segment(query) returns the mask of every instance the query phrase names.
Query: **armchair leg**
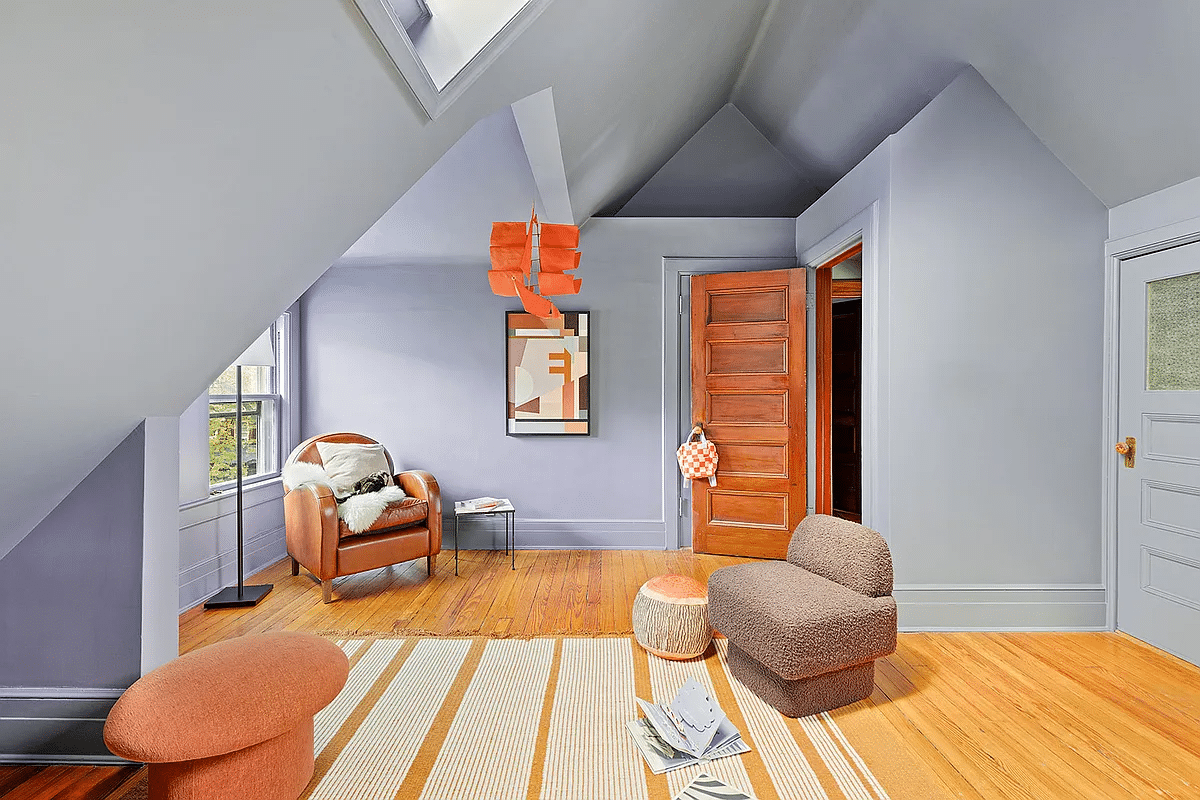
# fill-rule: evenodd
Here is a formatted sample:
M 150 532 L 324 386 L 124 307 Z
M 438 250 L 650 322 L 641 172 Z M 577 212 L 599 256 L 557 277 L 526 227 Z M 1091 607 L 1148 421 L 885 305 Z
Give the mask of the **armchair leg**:
M 299 576 L 300 563 L 293 557 L 291 559 L 291 572 L 292 576 Z
M 322 580 L 322 589 L 323 601 L 326 605 L 332 602 L 332 579 Z
M 427 571 L 429 576 L 431 576 L 435 573 L 437 554 L 433 554 L 428 556 L 427 557 Z

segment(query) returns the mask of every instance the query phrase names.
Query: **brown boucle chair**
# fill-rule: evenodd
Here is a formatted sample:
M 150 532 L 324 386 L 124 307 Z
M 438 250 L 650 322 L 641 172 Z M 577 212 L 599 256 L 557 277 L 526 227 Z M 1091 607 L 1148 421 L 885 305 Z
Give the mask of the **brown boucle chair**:
M 738 680 L 785 715 L 796 717 L 825 711 L 866 698 L 872 693 L 874 660 L 895 651 L 897 632 L 897 608 L 891 595 L 893 576 L 891 556 L 886 543 L 879 533 L 855 523 L 823 514 L 802 519 L 792 536 L 786 560 L 728 566 L 712 572 L 708 584 L 710 624 L 729 639 L 729 667 Z
M 295 800 L 304 791 L 314 772 L 313 716 L 332 701 L 346 683 L 349 663 L 343 651 L 330 641 L 309 634 L 280 632 L 238 638 L 221 642 L 183 656 L 148 673 L 130 687 L 114 705 L 104 727 L 104 742 L 115 755 L 149 765 L 149 800 L 220 800 L 237 797 L 265 800 Z

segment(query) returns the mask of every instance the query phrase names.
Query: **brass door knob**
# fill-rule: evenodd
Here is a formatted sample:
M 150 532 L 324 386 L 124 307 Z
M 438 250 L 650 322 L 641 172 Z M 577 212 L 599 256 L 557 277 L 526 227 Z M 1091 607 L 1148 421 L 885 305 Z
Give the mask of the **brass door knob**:
M 1124 457 L 1124 466 L 1131 469 L 1134 465 L 1136 449 L 1136 441 L 1135 437 L 1126 437 L 1125 441 L 1119 442 L 1115 445 L 1116 452 Z

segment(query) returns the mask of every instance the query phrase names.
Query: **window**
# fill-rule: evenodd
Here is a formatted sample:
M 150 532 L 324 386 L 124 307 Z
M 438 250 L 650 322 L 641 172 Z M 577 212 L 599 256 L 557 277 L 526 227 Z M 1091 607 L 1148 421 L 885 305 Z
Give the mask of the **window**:
M 279 472 L 282 459 L 282 412 L 286 385 L 287 317 L 286 313 L 270 328 L 276 363 L 274 367 L 258 366 L 242 366 L 242 429 L 241 442 L 244 479 L 268 476 Z M 209 387 L 209 483 L 212 490 L 227 488 L 236 481 L 236 366 L 229 366 Z
M 515 38 L 527 28 L 548 4 L 550 0 L 354 0 L 361 13 L 430 118 L 434 119 L 484 71 Z

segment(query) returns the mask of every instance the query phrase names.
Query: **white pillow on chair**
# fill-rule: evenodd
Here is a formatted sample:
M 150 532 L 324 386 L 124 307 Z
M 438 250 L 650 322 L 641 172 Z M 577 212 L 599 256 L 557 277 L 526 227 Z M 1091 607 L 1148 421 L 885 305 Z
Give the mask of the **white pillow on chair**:
M 318 442 L 316 445 L 331 486 L 336 494 L 340 496 L 350 492 L 355 483 L 372 473 L 382 471 L 391 472 L 383 445 L 379 444 L 371 444 Z

